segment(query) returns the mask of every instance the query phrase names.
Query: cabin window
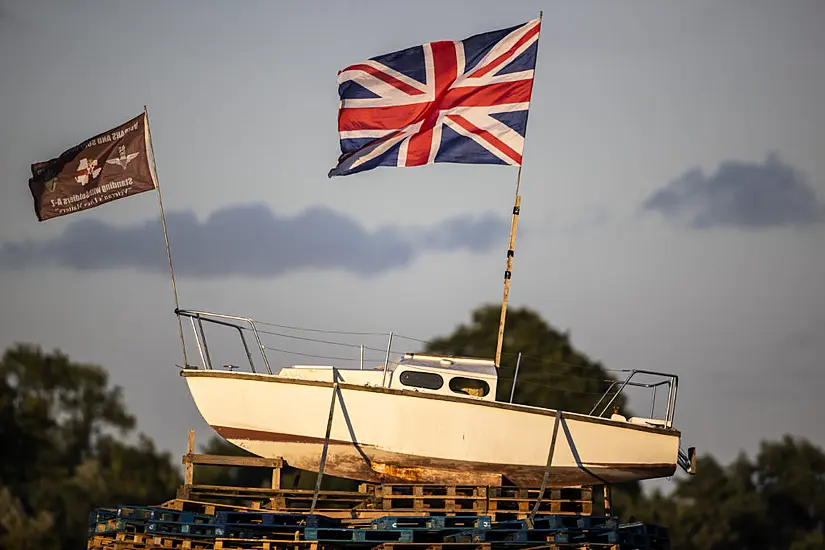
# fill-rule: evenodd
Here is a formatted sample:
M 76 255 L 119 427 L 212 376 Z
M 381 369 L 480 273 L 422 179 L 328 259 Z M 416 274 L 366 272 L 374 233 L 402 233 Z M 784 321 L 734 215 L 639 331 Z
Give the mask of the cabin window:
M 441 376 L 433 373 L 410 371 L 409 370 L 401 373 L 399 379 L 402 384 L 408 386 L 417 387 L 434 390 L 440 389 L 443 385 L 443 380 Z
M 486 381 L 462 377 L 455 377 L 450 380 L 449 385 L 450 389 L 454 392 L 479 397 L 484 397 L 489 393 L 490 388 Z

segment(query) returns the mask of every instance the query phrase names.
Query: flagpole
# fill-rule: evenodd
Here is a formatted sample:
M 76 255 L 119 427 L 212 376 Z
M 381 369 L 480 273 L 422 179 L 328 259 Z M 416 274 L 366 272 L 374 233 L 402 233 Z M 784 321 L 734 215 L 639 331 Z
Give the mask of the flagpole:
M 514 252 L 521 200 L 519 193 L 521 175 L 524 157 L 522 153 L 522 161 L 519 165 L 517 175 L 516 188 L 511 223 L 509 242 L 509 246 L 507 252 L 506 267 L 504 275 L 504 287 L 496 350 L 495 361 L 496 367 L 500 367 L 500 361 L 503 344 L 503 340 L 509 294 L 514 256 Z M 537 38 L 536 55 L 536 67 L 538 58 L 538 40 Z M 540 24 L 543 14 L 543 9 L 539 16 Z M 524 138 L 526 143 L 526 123 Z
M 149 122 L 148 111 L 146 105 L 144 105 L 144 112 L 146 119 L 146 126 L 149 144 L 152 154 L 152 163 L 155 176 L 155 182 L 157 193 L 162 226 L 170 272 L 173 293 L 175 305 L 175 309 L 183 358 L 183 369 L 189 367 L 179 311 L 179 302 L 170 247 L 164 211 L 163 207 L 161 190 L 157 174 L 157 169 Z
M 518 169 L 517 178 L 516 191 L 513 208 L 510 232 L 509 245 L 507 252 L 506 268 L 504 275 L 504 289 L 501 312 L 496 351 L 495 365 L 500 367 L 500 360 L 503 343 L 503 338 L 509 293 L 510 287 L 516 237 L 520 208 L 521 199 L 519 193 L 521 170 L 521 164 Z

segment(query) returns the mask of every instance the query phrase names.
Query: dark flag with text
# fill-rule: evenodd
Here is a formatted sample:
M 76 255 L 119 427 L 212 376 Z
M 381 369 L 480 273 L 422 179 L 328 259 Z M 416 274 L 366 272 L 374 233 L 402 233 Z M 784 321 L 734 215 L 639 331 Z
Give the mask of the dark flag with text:
M 147 118 L 143 113 L 124 124 L 93 137 L 62 153 L 59 157 L 43 162 L 36 163 L 31 166 L 32 176 L 29 181 L 37 217 L 41 221 L 92 208 L 118 199 L 158 188 L 154 170 Z

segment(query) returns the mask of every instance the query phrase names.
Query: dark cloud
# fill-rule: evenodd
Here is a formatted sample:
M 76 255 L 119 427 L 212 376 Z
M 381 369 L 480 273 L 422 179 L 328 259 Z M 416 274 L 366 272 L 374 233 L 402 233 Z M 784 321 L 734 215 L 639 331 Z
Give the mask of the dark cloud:
M 643 211 L 656 211 L 672 222 L 695 228 L 707 228 L 724 226 L 754 229 L 783 226 L 805 226 L 825 221 L 825 206 L 818 199 L 813 189 L 799 172 L 789 165 L 782 162 L 776 154 L 770 154 L 763 164 L 729 161 L 722 163 L 715 174 L 708 176 L 698 169 L 691 170 L 666 186 L 653 193 L 642 205 Z
M 366 276 L 402 267 L 428 251 L 458 251 L 485 252 L 495 246 L 506 246 L 509 221 L 492 215 L 454 218 L 432 228 L 389 226 L 369 232 L 353 219 L 324 207 L 311 208 L 294 217 L 279 216 L 264 206 L 255 204 L 229 207 L 215 212 L 202 223 L 190 212 L 168 212 L 166 218 L 176 274 L 204 278 L 236 275 L 254 277 L 269 277 L 304 268 L 337 269 Z M 70 222 L 62 235 L 48 241 L 8 243 L 0 247 L 0 268 L 11 269 L 52 266 L 89 270 L 112 268 L 130 268 L 151 272 L 165 272 L 168 268 L 160 220 L 155 220 L 121 228 L 95 219 Z
M 466 250 L 477 253 L 486 252 L 495 246 L 506 247 L 509 233 L 509 221 L 489 213 L 478 218 L 466 217 L 459 217 L 450 219 L 443 222 L 438 226 L 425 231 L 417 230 L 409 233 L 410 242 L 414 243 L 416 247 L 423 250 L 444 251 Z M 519 236 L 523 236 L 525 232 L 522 226 L 519 231 Z

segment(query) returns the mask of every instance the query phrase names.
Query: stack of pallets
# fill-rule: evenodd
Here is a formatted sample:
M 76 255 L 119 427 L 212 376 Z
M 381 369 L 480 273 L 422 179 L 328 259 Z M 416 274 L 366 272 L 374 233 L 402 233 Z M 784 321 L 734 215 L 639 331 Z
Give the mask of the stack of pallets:
M 322 490 L 316 495 L 313 490 L 282 487 L 282 473 L 285 463 L 279 458 L 244 457 L 200 454 L 194 453 L 194 430 L 190 430 L 186 454 L 181 458 L 185 468 L 183 485 L 178 489 L 176 498 L 166 505 L 182 510 L 190 508 L 195 503 L 220 503 L 238 508 L 265 509 L 273 511 L 302 513 L 308 511 L 315 500 L 316 506 L 312 511 L 335 517 L 371 519 L 386 515 L 491 515 L 494 521 L 523 519 L 530 515 L 540 495 L 540 489 L 505 486 L 448 485 L 381 483 L 363 483 L 351 490 Z M 593 487 L 548 487 L 541 496 L 537 516 L 568 514 L 589 515 L 593 513 Z M 235 468 L 255 468 L 268 470 L 271 481 L 267 487 L 240 487 L 197 484 L 195 472 L 196 466 Z M 609 516 L 609 505 L 604 512 Z
M 502 486 L 484 486 L 400 484 L 364 485 L 360 489 L 370 495 L 367 503 L 362 509 L 365 513 L 371 510 L 400 515 L 447 515 L 462 514 L 491 515 L 495 522 L 529 517 L 541 490 Z M 544 491 L 536 516 L 557 515 L 590 515 L 593 511 L 593 493 L 591 487 L 572 487 L 568 488 L 549 488 Z
M 154 507 L 123 506 L 117 509 L 97 509 L 90 516 L 88 550 L 125 550 L 151 548 L 212 549 L 272 549 L 308 547 L 312 550 L 352 547 L 364 549 L 457 549 L 484 548 L 488 550 L 529 548 L 538 546 L 554 548 L 668 550 L 669 546 L 666 529 L 642 524 L 619 524 L 615 518 L 602 516 L 552 515 L 537 518 L 496 522 L 490 515 L 416 516 L 386 515 L 366 522 L 312 514 L 294 514 L 271 512 L 222 510 L 209 514 Z
M 542 493 L 540 489 L 499 486 L 364 483 L 350 491 L 318 491 L 282 487 L 281 469 L 286 465 L 281 459 L 195 454 L 194 431 L 190 431 L 187 452 L 182 461 L 185 467 L 184 482 L 173 499 L 158 506 L 121 506 L 117 509 L 99 508 L 89 516 L 88 550 L 124 550 L 158 548 L 205 550 L 222 549 L 279 550 L 284 548 L 315 550 L 355 548 L 362 550 L 444 550 L 550 548 L 668 550 L 667 532 L 660 527 L 640 524 L 621 524 L 612 516 L 607 490 L 603 505 L 594 510 L 593 487 L 549 487 Z M 271 469 L 271 483 L 266 487 L 238 487 L 195 484 L 195 466 Z

